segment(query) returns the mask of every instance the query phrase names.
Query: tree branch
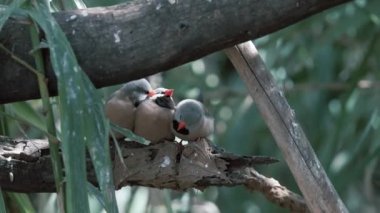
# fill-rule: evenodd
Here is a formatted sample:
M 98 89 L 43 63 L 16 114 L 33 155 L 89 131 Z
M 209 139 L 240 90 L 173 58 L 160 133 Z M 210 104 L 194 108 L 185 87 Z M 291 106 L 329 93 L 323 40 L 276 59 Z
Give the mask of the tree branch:
M 348 212 L 324 170 L 300 125 L 299 125 L 294 112 L 290 107 L 282 93 L 276 86 L 274 81 L 253 43 L 249 41 L 225 50 L 226 53 L 242 79 L 246 85 L 250 94 L 254 100 L 263 118 L 275 139 L 278 146 L 283 154 L 286 161 L 299 187 L 302 192 L 309 207 L 312 212 Z
M 302 198 L 279 184 L 275 179 L 266 177 L 258 173 L 253 167 L 262 164 L 269 164 L 278 161 L 270 157 L 250 156 L 239 156 L 216 149 L 204 140 L 183 145 L 172 142 L 168 142 L 151 145 L 144 145 L 133 142 L 118 141 L 122 155 L 122 159 L 112 150 L 112 157 L 114 161 L 114 174 L 115 184 L 118 189 L 127 185 L 136 185 L 160 188 L 167 188 L 177 190 L 184 190 L 190 188 L 203 189 L 210 186 L 229 186 L 244 185 L 249 189 L 261 192 L 272 202 L 289 209 L 300 212 L 306 212 L 307 208 Z M 54 192 L 55 188 L 47 140 L 18 140 L 0 136 L 0 185 L 3 190 L 22 192 Z M 96 186 L 96 177 L 88 158 L 88 180 Z
M 107 86 L 146 76 L 169 69 L 204 56 L 211 53 L 239 43 L 265 35 L 283 28 L 314 14 L 336 5 L 348 2 L 348 0 L 268 0 L 264 1 L 252 0 L 239 0 L 238 5 L 235 0 L 216 1 L 194 0 L 181 0 L 173 4 L 165 0 L 150 1 L 146 0 L 109 7 L 82 10 L 58 12 L 53 15 L 66 34 L 76 54 L 80 64 L 97 87 Z M 0 87 L 0 97 L 0 104 L 9 102 L 39 98 L 38 85 L 34 75 L 4 52 L 0 50 L 0 79 L 4 79 Z M 34 60 L 28 53 L 31 49 L 25 21 L 14 19 L 7 22 L 0 34 L 0 42 L 16 55 L 32 65 Z M 51 67 L 47 67 L 50 95 L 57 95 L 56 82 Z

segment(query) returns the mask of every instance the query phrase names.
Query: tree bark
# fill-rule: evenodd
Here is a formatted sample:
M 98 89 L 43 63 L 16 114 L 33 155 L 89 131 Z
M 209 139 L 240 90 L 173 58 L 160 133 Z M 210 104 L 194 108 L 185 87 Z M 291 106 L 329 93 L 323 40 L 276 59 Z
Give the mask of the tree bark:
M 188 0 L 177 1 L 173 4 L 165 0 L 149 1 L 147 0 L 101 8 L 91 8 L 84 10 L 66 11 L 54 13 L 55 18 L 66 34 L 83 69 L 89 76 L 97 88 L 116 84 L 143 77 L 172 68 L 214 52 L 242 42 L 269 34 L 331 7 L 347 2 L 349 0 L 268 0 L 264 1 L 254 0 L 226 0 L 222 1 Z M 0 86 L 0 104 L 17 101 L 39 98 L 38 85 L 34 74 L 15 61 L 6 52 L 0 50 L 0 78 L 2 82 Z M 27 23 L 18 19 L 13 19 L 8 21 L 0 33 L 0 43 L 4 44 L 15 55 L 33 65 L 33 59 L 29 54 L 31 48 Z M 50 95 L 57 95 L 56 82 L 51 67 L 47 65 Z
M 297 212 L 308 212 L 307 208 L 303 198 L 280 185 L 275 179 L 266 177 L 257 172 L 253 167 L 277 162 L 277 160 L 269 157 L 255 156 L 239 156 L 216 149 L 208 141 L 203 140 L 183 145 L 169 141 L 162 143 L 150 145 L 145 145 L 134 142 L 118 141 L 120 153 L 114 146 L 111 150 L 111 154 L 113 161 L 114 184 L 117 189 L 129 185 L 137 185 L 158 188 L 167 188 L 177 190 L 185 190 L 189 188 L 203 189 L 210 186 L 230 186 L 245 185 L 248 189 L 259 191 L 269 200 L 281 206 Z M 0 185 L 3 190 L 19 192 L 55 192 L 54 180 L 48 146 L 48 142 L 44 140 L 32 140 L 14 139 L 0 136 Z M 87 161 L 88 179 L 92 184 L 97 185 L 95 173 L 92 167 L 90 157 Z

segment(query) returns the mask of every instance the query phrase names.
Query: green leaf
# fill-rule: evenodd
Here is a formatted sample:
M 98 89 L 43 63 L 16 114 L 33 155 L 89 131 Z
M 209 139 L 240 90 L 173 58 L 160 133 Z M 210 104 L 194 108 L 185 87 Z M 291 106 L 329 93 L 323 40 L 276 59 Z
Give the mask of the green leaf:
M 46 131 L 46 121 L 31 107 L 29 103 L 23 102 L 18 102 L 7 105 L 7 108 L 11 110 L 18 118 L 20 118 L 29 124 L 41 130 Z
M 49 12 L 47 5 L 39 0 L 29 11 L 30 16 L 38 23 L 45 33 L 50 51 L 50 57 L 54 71 L 58 80 L 58 86 L 60 107 L 61 123 L 62 147 L 64 161 L 67 181 L 66 188 L 67 197 L 66 204 L 68 212 L 89 212 L 87 190 L 78 190 L 87 185 L 86 178 L 85 149 L 86 145 L 90 154 L 96 173 L 100 189 L 104 199 L 107 212 L 117 212 L 113 181 L 112 172 L 108 141 L 108 134 L 109 128 L 105 116 L 101 100 L 91 82 L 79 66 L 72 49 L 67 39 L 55 20 Z
M 32 204 L 28 195 L 23 193 L 7 193 L 7 194 L 13 202 L 14 201 L 19 211 L 17 212 L 24 213 L 32 213 L 36 212 Z
M 6 21 L 10 16 L 24 1 L 25 0 L 14 0 L 10 5 L 3 10 L 0 10 L 0 32 L 2 28 Z
M 138 142 L 145 145 L 148 145 L 150 142 L 144 138 L 133 133 L 131 130 L 123 128 L 115 124 L 111 123 L 111 125 L 112 129 L 117 131 L 118 132 L 122 134 L 128 139 Z

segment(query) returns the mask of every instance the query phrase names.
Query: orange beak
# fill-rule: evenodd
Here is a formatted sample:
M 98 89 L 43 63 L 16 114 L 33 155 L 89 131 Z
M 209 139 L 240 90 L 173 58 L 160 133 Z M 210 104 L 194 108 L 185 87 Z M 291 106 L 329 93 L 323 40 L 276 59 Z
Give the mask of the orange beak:
M 148 91 L 148 97 L 151 97 L 155 95 L 157 93 L 155 91 L 151 89 L 151 90 Z
M 177 130 L 178 131 L 185 128 L 186 126 L 185 122 L 181 121 L 180 121 L 178 125 Z
M 168 97 L 172 97 L 173 93 L 174 93 L 174 89 L 167 89 L 164 94 L 164 95 Z

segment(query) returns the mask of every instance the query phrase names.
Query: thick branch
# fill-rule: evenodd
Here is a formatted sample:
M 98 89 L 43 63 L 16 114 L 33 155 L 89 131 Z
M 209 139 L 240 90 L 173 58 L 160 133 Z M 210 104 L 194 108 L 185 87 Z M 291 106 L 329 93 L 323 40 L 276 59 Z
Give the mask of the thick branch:
M 227 186 L 246 185 L 248 189 L 261 192 L 271 201 L 292 210 L 306 212 L 307 208 L 302 198 L 288 190 L 274 179 L 263 176 L 253 169 L 254 165 L 275 163 L 275 159 L 268 157 L 258 157 L 238 156 L 216 150 L 206 141 L 198 141 L 184 146 L 178 143 L 168 142 L 148 146 L 132 142 L 119 142 L 122 157 L 113 151 L 114 167 L 114 174 L 116 189 L 128 185 L 138 185 L 159 188 L 168 188 L 176 190 L 184 190 L 190 188 L 203 189 L 210 186 Z M 55 189 L 50 157 L 48 151 L 48 142 L 44 140 L 16 140 L 0 136 L 0 187 L 5 190 L 23 192 L 53 192 Z M 95 175 L 88 159 L 88 180 L 96 185 Z
M 254 0 L 232 0 L 216 1 L 194 0 L 182 0 L 172 4 L 165 0 L 147 1 L 147 0 L 111 7 L 61 12 L 53 14 L 68 37 L 82 67 L 88 74 L 97 87 L 107 86 L 146 76 L 169 69 L 233 45 L 271 33 L 294 23 L 323 10 L 348 1 L 349 0 L 268 0 L 264 1 Z M 18 64 L 8 55 L 4 51 L 0 51 L 0 77 L 3 81 L 0 85 L 0 103 L 4 103 L 30 99 L 39 98 L 38 85 L 33 74 L 24 67 Z M 26 25 L 14 20 L 8 22 L 0 33 L 0 42 L 18 56 L 33 65 L 33 61 L 28 53 L 31 49 Z M 56 82 L 50 69 L 48 69 L 50 95 L 56 95 Z

